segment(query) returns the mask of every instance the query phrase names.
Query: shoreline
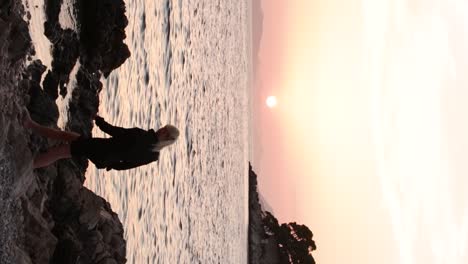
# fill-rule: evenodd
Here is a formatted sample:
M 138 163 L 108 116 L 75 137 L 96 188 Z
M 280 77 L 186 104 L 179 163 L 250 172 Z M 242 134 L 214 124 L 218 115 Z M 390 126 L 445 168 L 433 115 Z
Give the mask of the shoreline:
M 252 2 L 245 2 L 246 25 L 245 26 L 247 30 L 244 45 L 246 46 L 245 53 L 246 51 L 247 80 L 245 92 L 246 104 L 245 114 L 246 118 L 245 122 L 246 124 L 246 148 L 245 150 L 247 158 L 246 164 L 244 169 L 245 173 L 244 181 L 245 181 L 244 191 L 245 203 L 245 218 L 246 245 L 247 255 L 246 263 L 249 263 L 250 255 L 250 246 L 249 227 L 250 211 L 249 204 L 250 198 L 249 185 L 250 187 L 249 178 L 249 173 L 250 163 L 253 157 L 252 146 L 253 142 L 252 133 L 253 126 L 252 121 L 252 92 L 254 88 L 254 78 L 253 73 L 254 69 L 253 62 L 252 37 L 253 32 L 252 29 Z
M 39 60 L 48 50 L 36 53 L 26 19 L 30 21 L 33 17 L 21 3 L 9 0 L 0 9 L 0 46 L 4 55 L 0 59 L 0 72 L 6 79 L 1 83 L 0 98 L 0 123 L 3 128 L 0 134 L 0 184 L 2 223 L 0 230 L 0 263 L 74 263 L 78 259 L 95 263 L 102 261 L 126 262 L 126 243 L 123 237 L 123 227 L 118 217 L 112 210 L 109 203 L 83 186 L 84 176 L 88 163 L 85 159 L 60 160 L 50 167 L 32 170 L 33 155 L 59 143 L 38 136 L 23 128 L 21 121 L 26 107 L 33 119 L 41 125 L 56 128 L 60 115 L 56 100 L 68 96 L 70 111 L 65 128 L 85 135 L 90 135 L 93 124 L 92 117 L 97 113 L 98 95 L 102 86 L 100 79 L 101 73 L 106 74 L 120 65 L 130 55 L 123 48 L 119 38 L 113 43 L 102 43 L 100 39 L 96 40 L 98 44 L 94 51 L 84 48 L 77 33 L 69 28 L 63 29 L 59 22 L 60 5 L 51 0 L 47 1 L 45 37 L 55 44 L 51 45 L 52 59 L 48 68 Z M 122 14 L 120 25 L 125 25 L 126 18 L 123 14 L 122 5 L 116 3 L 99 11 L 104 18 Z M 109 20 L 106 25 L 99 25 L 92 30 L 99 31 L 100 36 L 114 34 L 116 29 Z M 70 79 L 70 74 L 78 60 L 82 63 L 76 73 L 76 87 L 73 91 L 67 89 Z M 111 54 L 102 53 L 102 49 L 111 50 Z M 105 0 L 100 0 L 97 5 L 104 5 Z M 112 56 L 110 60 L 104 60 L 105 56 Z

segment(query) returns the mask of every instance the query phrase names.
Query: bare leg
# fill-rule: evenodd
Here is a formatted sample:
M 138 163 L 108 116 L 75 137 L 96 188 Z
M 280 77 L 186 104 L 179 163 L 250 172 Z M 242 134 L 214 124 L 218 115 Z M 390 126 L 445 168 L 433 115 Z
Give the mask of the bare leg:
M 70 142 L 75 140 L 80 137 L 80 134 L 73 132 L 64 131 L 53 129 L 48 127 L 42 126 L 37 123 L 30 118 L 29 114 L 26 114 L 25 118 L 23 123 L 24 127 L 32 129 L 33 131 L 42 136 L 58 140 L 61 140 Z
M 33 166 L 34 169 L 48 166 L 49 165 L 60 159 L 70 158 L 71 156 L 70 147 L 69 143 L 64 145 L 58 146 L 50 148 L 47 152 L 40 154 L 36 157 L 34 161 Z

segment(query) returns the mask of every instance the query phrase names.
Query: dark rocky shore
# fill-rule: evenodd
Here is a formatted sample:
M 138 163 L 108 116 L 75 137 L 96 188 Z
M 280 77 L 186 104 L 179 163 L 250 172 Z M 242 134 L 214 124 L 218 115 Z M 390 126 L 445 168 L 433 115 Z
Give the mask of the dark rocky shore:
M 90 136 L 94 117 L 98 110 L 101 75 L 108 76 L 110 72 L 121 65 L 131 54 L 124 43 L 127 20 L 123 1 L 99 0 L 94 1 L 78 0 L 75 4 L 76 15 L 80 28 L 76 31 L 61 28 L 58 19 L 62 1 L 47 0 L 44 9 L 47 19 L 44 33 L 52 44 L 52 69 L 45 69 L 40 60 L 32 61 L 31 57 L 34 53 L 26 20 L 28 16 L 21 5 L 21 1 L 9 0 L 0 0 L 0 72 L 2 79 L 0 86 L 0 214 L 0 263 L 88 263 L 109 264 L 126 262 L 126 242 L 123 237 L 123 227 L 117 215 L 113 212 L 109 203 L 83 186 L 85 172 L 89 163 L 84 159 L 63 160 L 44 169 L 32 170 L 32 162 L 34 155 L 60 143 L 42 138 L 24 129 L 21 124 L 26 106 L 33 120 L 43 125 L 56 128 L 59 115 L 55 101 L 58 96 L 65 96 L 72 69 L 79 60 L 80 66 L 76 77 L 77 84 L 73 91 L 66 128 L 86 136 Z
M 263 221 L 265 212 L 263 210 L 260 203 L 258 193 L 258 187 L 257 176 L 252 169 L 252 166 L 249 166 L 249 227 L 248 231 L 249 251 L 249 264 L 272 264 L 279 263 L 279 257 L 276 246 L 276 241 L 274 238 L 268 239 Z
M 317 249 L 312 233 L 308 227 L 294 222 L 280 224 L 272 213 L 263 210 L 259 199 L 257 175 L 249 165 L 249 226 L 248 230 L 249 252 L 248 251 L 249 264 L 288 264 L 293 263 L 316 264 L 311 252 Z

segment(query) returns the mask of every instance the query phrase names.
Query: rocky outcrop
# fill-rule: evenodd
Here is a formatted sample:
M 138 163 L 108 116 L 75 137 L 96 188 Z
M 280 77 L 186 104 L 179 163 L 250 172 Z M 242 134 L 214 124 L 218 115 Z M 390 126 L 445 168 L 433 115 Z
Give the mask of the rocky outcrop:
M 262 209 L 259 200 L 257 188 L 257 176 L 253 170 L 251 165 L 249 165 L 249 226 L 248 230 L 249 250 L 249 264 L 255 264 L 260 263 L 262 255 L 262 242 L 265 231 L 263 226 L 262 217 Z
M 81 185 L 77 172 L 77 168 L 73 168 L 71 162 L 63 162 L 57 166 L 59 178 L 55 181 L 53 193 L 49 205 L 52 212 L 54 212 L 53 218 L 55 224 L 52 230 L 57 237 L 59 242 L 53 255 L 51 263 L 75 263 L 79 260 L 83 263 L 104 263 L 105 261 L 117 263 L 126 263 L 126 244 L 123 238 L 123 228 L 117 216 L 111 209 L 110 205 L 103 199 Z
M 95 50 L 85 46 L 84 35 L 69 29 L 62 29 L 58 22 L 58 17 L 61 1 L 47 1 L 46 6 L 47 21 L 45 26 L 46 34 L 53 44 L 53 57 L 52 68 L 46 72 L 46 67 L 38 60 L 29 63 L 28 67 L 24 68 L 25 58 L 34 52 L 31 46 L 27 25 L 23 18 L 21 2 L 10 0 L 0 1 L 0 73 L 3 78 L 0 87 L 0 212 L 0 263 L 99 263 L 126 263 L 126 243 L 123 237 L 123 227 L 117 215 L 113 212 L 109 203 L 83 186 L 84 176 L 88 163 L 83 159 L 62 160 L 44 169 L 32 170 L 32 161 L 34 155 L 60 143 L 37 136 L 24 129 L 21 125 L 26 105 L 33 120 L 43 125 L 56 128 L 59 114 L 55 99 L 66 92 L 65 86 L 69 82 L 70 74 L 78 59 L 83 60 L 76 76 L 77 84 L 73 92 L 69 108 L 70 114 L 66 128 L 89 137 L 93 124 L 92 119 L 98 111 L 101 73 L 107 75 L 130 55 L 122 41 L 124 36 L 114 31 L 123 31 L 127 21 L 123 13 L 125 9 L 122 1 L 111 1 L 114 7 L 101 5 L 109 10 L 94 11 L 104 13 L 109 12 L 114 16 L 105 27 L 97 25 L 98 32 L 109 38 L 113 36 L 113 41 L 99 38 L 95 41 L 107 41 L 102 45 L 97 45 Z M 46 74 L 42 87 L 40 80 Z M 94 58 L 88 54 L 96 54 Z
M 17 245 L 23 240 L 22 226 L 17 224 L 21 221 L 21 203 L 12 195 L 25 190 L 24 186 L 31 182 L 30 171 L 31 155 L 26 138 L 26 134 L 19 125 L 18 111 L 25 102 L 24 91 L 18 90 L 18 80 L 21 76 L 25 55 L 31 51 L 31 44 L 27 24 L 22 18 L 24 14 L 22 7 L 16 0 L 1 0 L 0 5 L 0 103 L 0 263 L 22 263 L 21 252 Z
M 257 176 L 253 170 L 251 165 L 249 165 L 249 225 L 248 234 L 249 248 L 249 264 L 269 264 L 292 263 L 316 264 L 311 252 L 317 249 L 312 233 L 308 227 L 294 222 L 280 224 L 274 215 L 267 211 L 263 211 L 262 207 L 260 203 L 257 185 Z
M 125 13 L 126 8 L 123 1 L 103 0 L 97 0 L 93 1 L 78 1 L 77 6 L 78 14 L 81 24 L 80 40 L 85 50 L 82 59 L 83 64 L 89 69 L 101 71 L 106 78 L 111 71 L 117 68 L 130 56 L 130 52 L 127 46 L 122 42 L 126 37 L 125 28 L 128 23 Z
M 251 165 L 249 165 L 249 227 L 248 231 L 249 249 L 249 264 L 277 264 L 281 263 L 279 254 L 278 241 L 269 228 L 270 224 L 268 222 L 273 216 L 269 211 L 264 211 L 261 205 L 259 197 L 258 188 L 257 175 L 253 170 Z
M 125 15 L 126 8 L 123 1 L 101 0 L 90 1 L 86 0 L 76 1 L 74 5 L 76 14 L 75 15 L 79 22 L 79 31 L 77 32 L 71 29 L 66 29 L 62 28 L 59 22 L 59 17 L 60 7 L 63 1 L 51 0 L 47 0 L 45 9 L 47 20 L 45 24 L 45 34 L 51 42 L 53 46 L 52 51 L 53 58 L 52 65 L 52 69 L 48 71 L 44 83 L 44 89 L 54 101 L 59 95 L 65 96 L 67 92 L 65 85 L 69 82 L 69 75 L 79 60 L 80 66 L 80 71 L 85 74 L 89 81 L 93 82 L 99 79 L 102 73 L 106 77 L 115 69 L 124 63 L 126 59 L 130 57 L 130 52 L 126 44 L 123 42 L 126 37 L 125 31 L 128 21 Z
M 257 176 L 253 170 L 251 165 L 249 165 L 249 227 L 248 231 L 249 249 L 249 264 L 274 264 L 279 263 L 278 246 L 276 238 L 267 234 L 264 222 L 264 216 L 265 214 L 260 203 L 258 188 Z
M 31 47 L 31 40 L 28 31 L 28 25 L 22 18 L 22 14 L 24 14 L 22 7 L 20 6 L 12 0 L 2 0 L 0 3 L 0 46 L 2 67 L 7 66 L 13 66 L 24 58 L 25 51 L 30 51 Z
M 23 263 L 79 263 L 106 263 L 125 263 L 126 245 L 123 235 L 123 228 L 117 216 L 111 209 L 109 204 L 103 199 L 84 187 L 79 179 L 79 173 L 70 160 L 59 163 L 55 168 L 49 168 L 34 174 L 37 178 L 21 199 L 23 212 L 24 226 L 24 244 L 19 245 Z
M 31 177 L 33 181 L 25 192 L 19 191 L 23 212 L 25 238 L 21 257 L 29 256 L 32 263 L 76 263 L 79 259 L 81 263 L 126 263 L 126 243 L 123 237 L 123 228 L 117 216 L 105 200 L 83 187 L 84 175 L 87 165 L 86 160 L 61 160 L 55 164 L 44 169 L 37 169 Z M 24 76 L 26 77 L 21 83 L 23 89 L 29 91 L 30 100 L 28 108 L 32 118 L 40 124 L 54 128 L 58 118 L 58 111 L 54 101 L 49 94 L 40 88 L 39 81 L 44 68 L 39 62 L 35 60 L 28 68 Z M 69 120 L 68 126 L 84 134 L 90 134 L 92 126 L 91 116 L 97 112 L 97 91 L 90 87 L 88 82 L 84 83 L 88 85 L 75 87 L 74 96 L 71 103 L 76 114 L 75 118 Z M 40 152 L 58 143 L 31 134 L 30 147 L 33 153 Z M 84 107 L 85 102 L 91 104 Z

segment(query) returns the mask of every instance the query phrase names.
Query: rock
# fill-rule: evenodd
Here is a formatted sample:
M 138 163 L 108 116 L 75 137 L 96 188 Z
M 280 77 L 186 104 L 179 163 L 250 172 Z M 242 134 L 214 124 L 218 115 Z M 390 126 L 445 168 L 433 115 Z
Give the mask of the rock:
M 16 264 L 33 264 L 32 260 L 30 258 L 28 253 L 21 249 L 17 247 L 15 247 L 14 252 L 15 259 L 14 259 Z
M 49 96 L 51 98 L 55 101 L 58 97 L 58 87 L 59 83 L 56 76 L 53 72 L 49 70 L 47 73 L 46 77 L 44 78 L 43 85 L 44 90 Z
M 107 244 L 109 244 L 110 243 L 112 238 L 113 230 L 110 224 L 106 222 L 100 228 L 101 232 L 103 236 L 103 241 Z
M 31 205 L 28 200 L 23 200 L 22 207 L 24 216 L 25 238 L 26 247 L 29 254 L 33 263 L 39 264 L 44 263 L 49 263 L 55 250 L 55 247 L 57 243 L 57 238 L 52 234 L 51 230 L 49 230 L 47 222 L 42 218 L 40 213 L 38 209 Z
M 80 204 L 80 200 L 82 196 L 83 182 L 80 177 L 80 173 L 77 167 L 72 161 L 68 160 L 63 160 L 57 163 L 57 167 L 58 177 L 55 184 L 56 194 L 61 196 L 63 198 L 68 200 L 67 204 L 68 203 L 79 208 Z
M 82 57 L 82 64 L 93 71 L 100 70 L 106 78 L 111 71 L 117 68 L 131 55 L 127 45 L 122 41 L 126 38 L 125 29 L 128 23 L 125 13 L 126 10 L 124 1 L 104 0 L 97 0 L 95 1 L 81 1 L 78 5 L 78 10 L 79 16 L 82 20 L 82 29 L 80 34 L 80 38 L 85 50 L 85 56 Z
M 37 85 L 40 85 L 41 78 L 46 69 L 46 65 L 45 67 L 40 60 L 34 60 L 36 61 L 32 61 L 30 65 L 26 68 L 26 72 L 24 76 L 25 77 L 32 82 Z
M 21 86 L 28 91 L 30 99 L 29 103 L 28 108 L 31 118 L 41 125 L 52 126 L 56 126 L 59 114 L 57 105 L 55 104 L 55 100 L 49 96 L 44 92 L 40 86 L 40 78 L 45 69 L 43 65 L 39 61 L 35 61 L 33 64 L 29 65 L 25 74 L 25 75 L 30 78 L 26 78 L 21 82 Z
M 28 184 L 32 182 L 31 175 L 27 158 L 30 152 L 27 144 L 28 135 L 22 129 L 19 116 L 27 98 L 18 84 L 24 69 L 24 60 L 28 53 L 32 52 L 27 23 L 22 19 L 24 14 L 21 1 L 7 0 L 1 0 L 0 5 L 0 112 L 0 229 L 0 263 L 31 263 L 29 256 L 24 248 L 22 220 L 23 216 L 20 198 L 28 189 Z
M 10 125 L 11 123 L 6 120 L 6 117 L 2 116 L 0 116 L 0 126 L 4 129 L 0 130 L 0 149 L 2 152 L 4 147 L 5 147 L 8 136 L 8 132 L 10 129 Z
M 100 80 L 101 75 L 96 73 L 91 73 L 83 66 L 81 66 L 76 76 L 77 82 L 77 87 L 73 92 L 73 100 L 69 103 L 70 118 L 67 127 L 70 130 L 75 131 L 86 137 L 90 137 L 93 124 L 93 119 L 98 111 L 99 103 L 99 93 L 102 88 L 102 84 Z M 80 168 L 87 167 L 87 163 L 79 163 Z
M 76 33 L 70 29 L 60 29 L 58 34 L 60 36 L 58 41 L 54 43 L 53 50 L 53 55 L 52 70 L 57 81 L 59 86 L 60 91 L 60 95 L 65 96 L 66 94 L 66 90 L 65 85 L 68 83 L 70 74 L 77 61 L 79 54 L 79 45 L 78 38 Z
M 14 142 L 15 146 L 15 151 L 12 152 L 13 158 L 16 162 L 16 166 L 14 168 L 14 174 L 15 176 L 11 195 L 14 199 L 18 199 L 26 193 L 29 187 L 32 183 L 34 179 L 32 172 L 32 154 L 25 140 L 27 137 L 25 132 L 22 127 L 14 126 L 10 126 L 8 130 L 8 137 L 10 142 Z
M 107 257 L 116 255 L 116 263 L 125 263 L 125 251 L 126 243 L 123 237 L 123 232 L 113 232 L 111 241 L 104 241 L 104 237 L 101 232 L 101 227 L 106 226 L 106 230 L 121 230 L 121 224 L 117 217 L 111 210 L 102 198 L 98 196 L 83 186 L 79 176 L 80 170 L 75 166 L 71 166 L 72 161 L 59 163 L 58 176 L 55 185 L 56 190 L 50 202 L 53 215 L 57 226 L 54 230 L 54 234 L 58 237 L 60 250 L 54 256 L 54 263 L 74 263 L 78 260 L 82 263 L 97 263 L 97 259 L 101 260 Z M 109 218 L 104 215 L 114 215 L 116 217 Z M 100 213 L 104 210 L 106 214 Z
M 17 63 L 21 63 L 21 59 L 23 59 L 27 53 L 31 52 L 31 39 L 28 32 L 28 25 L 22 18 L 23 12 L 22 8 L 12 0 L 3 0 L 0 6 L 0 35 L 2 54 L 8 61 L 9 67 Z
M 32 119 L 42 125 L 56 129 L 59 114 L 55 99 L 66 92 L 65 86 L 69 80 L 71 71 L 80 57 L 85 63 L 81 65 L 76 76 L 77 82 L 70 103 L 70 116 L 66 128 L 77 132 L 84 136 L 90 136 L 93 125 L 93 118 L 97 112 L 99 104 L 99 93 L 102 89 L 101 74 L 107 76 L 111 71 L 123 63 L 130 54 L 127 47 L 123 42 L 125 35 L 124 29 L 127 24 L 124 1 L 78 1 L 94 6 L 96 10 L 87 9 L 87 15 L 78 17 L 86 20 L 88 32 L 93 34 L 90 39 L 69 29 L 62 29 L 58 23 L 61 1 L 48 0 L 45 7 L 47 15 L 46 34 L 53 44 L 53 61 L 41 88 L 41 80 L 46 68 L 40 60 L 30 61 L 28 66 L 24 68 L 27 55 L 34 54 L 21 6 L 21 1 L 3 0 L 0 4 L 0 60 L 0 93 L 0 124 L 3 128 L 0 132 L 0 204 L 1 220 L 0 231 L 4 237 L 0 237 L 0 263 L 126 263 L 126 247 L 122 224 L 107 202 L 83 186 L 85 172 L 88 164 L 87 160 L 74 158 L 60 161 L 46 168 L 32 170 L 33 156 L 61 142 L 50 141 L 22 128 L 22 110 L 26 104 Z M 88 19 L 97 19 L 98 14 L 102 19 L 91 29 Z
M 290 262 L 292 257 L 293 263 L 308 263 L 312 264 L 316 263 L 310 251 L 316 249 L 315 243 L 312 239 L 313 234 L 307 226 L 303 225 L 299 225 L 295 222 L 280 224 L 274 215 L 267 211 L 263 211 L 262 207 L 259 201 L 259 197 L 257 189 L 257 176 L 253 170 L 251 165 L 249 165 L 249 215 L 248 238 L 248 262 L 251 264 L 276 264 Z
M 100 264 L 118 264 L 118 262 L 111 258 L 108 258 L 104 259 L 97 263 Z
M 59 242 L 55 251 L 54 254 L 52 263 L 76 263 L 79 255 L 83 252 L 84 246 L 80 240 L 79 236 L 77 234 L 70 225 L 64 225 L 63 223 L 59 223 L 55 229 L 55 233 L 60 233 Z
M 94 260 L 96 263 L 100 263 L 99 262 L 104 260 L 106 258 L 111 258 L 111 256 L 108 251 L 103 251 L 99 253 L 98 252 Z
M 102 205 L 103 204 L 96 200 L 90 200 L 92 201 L 87 200 L 83 206 L 87 208 L 85 210 L 81 210 L 81 215 L 80 213 L 79 220 L 80 224 L 84 225 L 88 230 L 91 230 L 95 228 L 99 221 L 101 217 L 99 213 Z
M 52 44 L 52 54 L 53 58 L 52 65 L 52 69 L 46 76 L 44 87 L 44 90 L 50 95 L 53 100 L 57 99 L 59 93 L 63 96 L 65 96 L 67 92 L 65 86 L 69 81 L 69 76 L 80 55 L 80 45 L 77 33 L 71 29 L 62 29 L 59 21 L 59 17 L 62 1 L 47 0 L 46 3 L 46 14 L 47 20 L 44 24 L 44 34 L 49 39 Z M 60 92 L 57 91 L 59 87 Z

